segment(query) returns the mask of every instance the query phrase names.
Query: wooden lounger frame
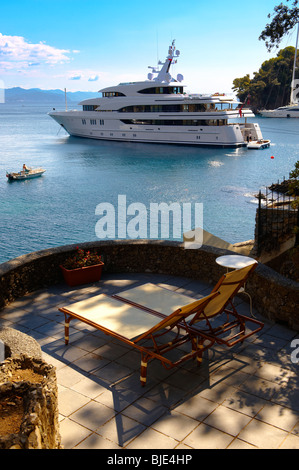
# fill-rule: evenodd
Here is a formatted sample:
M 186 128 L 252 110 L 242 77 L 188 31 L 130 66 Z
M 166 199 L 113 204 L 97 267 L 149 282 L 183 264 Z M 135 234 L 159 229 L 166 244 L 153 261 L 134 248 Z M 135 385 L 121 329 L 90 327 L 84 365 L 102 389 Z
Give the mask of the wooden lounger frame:
M 196 358 L 199 365 L 202 360 L 203 352 L 215 344 L 225 345 L 231 347 L 258 332 L 263 328 L 264 324 L 255 318 L 245 316 L 238 313 L 233 302 L 234 297 L 245 284 L 249 276 L 256 267 L 256 263 L 249 266 L 224 274 L 215 286 L 210 295 L 179 308 L 169 315 L 165 315 L 163 312 L 152 309 L 148 306 L 137 303 L 122 295 L 105 296 L 109 303 L 109 298 L 124 304 L 128 304 L 135 309 L 138 315 L 138 310 L 157 317 L 157 324 L 132 339 L 118 333 L 71 310 L 72 306 L 60 308 L 58 309 L 65 314 L 65 344 L 69 343 L 69 322 L 75 318 L 127 344 L 140 351 L 141 355 L 141 372 L 140 379 L 143 386 L 145 385 L 147 366 L 150 359 L 158 359 L 166 369 L 170 369 L 192 358 Z M 174 361 L 165 356 L 169 351 L 189 343 L 191 351 L 182 354 L 179 359 Z M 177 334 L 171 342 L 167 341 L 159 343 L 166 333 L 173 330 L 177 327 Z M 220 326 L 212 327 L 213 319 L 217 319 L 225 315 L 226 319 Z M 255 327 L 251 330 L 247 331 L 245 326 L 251 323 Z M 148 339 L 151 345 L 145 344 Z M 174 294 L 169 290 L 169 296 Z M 205 328 L 200 327 L 205 322 Z
M 223 275 L 216 284 L 211 293 L 219 292 L 219 297 L 212 299 L 200 313 L 192 318 L 188 323 L 189 332 L 194 335 L 198 335 L 198 340 L 200 343 L 204 339 L 208 340 L 214 343 L 231 347 L 257 333 L 264 327 L 264 323 L 255 318 L 244 315 L 238 313 L 233 301 L 234 298 L 242 287 L 244 288 L 249 276 L 257 268 L 257 263 L 252 264 L 237 270 L 232 271 Z M 128 303 L 133 306 L 146 310 L 150 313 L 165 317 L 162 313 L 133 301 L 126 297 L 122 297 L 122 293 L 113 295 L 114 298 Z M 225 315 L 226 320 L 222 321 L 220 326 L 213 327 L 212 321 L 215 317 L 219 317 Z M 246 328 L 250 325 L 255 325 L 251 331 Z M 202 323 L 207 324 L 202 328 Z M 235 332 L 236 328 L 240 330 Z M 169 292 L 170 297 L 172 292 Z
M 69 327 L 71 319 L 77 319 L 133 347 L 141 352 L 141 363 L 140 380 L 143 387 L 146 383 L 147 366 L 150 359 L 158 359 L 162 364 L 165 369 L 171 369 L 192 358 L 196 358 L 199 364 L 202 362 L 202 355 L 205 350 L 212 346 L 214 341 L 207 338 L 203 338 L 199 341 L 198 334 L 193 332 L 186 320 L 187 317 L 200 315 L 202 311 L 212 299 L 219 295 L 217 291 L 203 298 L 177 310 L 168 316 L 159 314 L 158 312 L 146 312 L 157 317 L 157 324 L 134 339 L 130 339 L 95 322 L 73 311 L 66 307 L 58 308 L 65 316 L 65 344 L 69 344 Z M 173 349 L 178 348 L 186 343 L 190 345 L 190 350 L 187 354 L 182 350 L 182 354 L 180 358 L 174 361 L 167 357 L 166 354 Z M 165 334 L 177 328 L 176 337 L 169 342 L 169 338 L 163 343 L 159 345 L 159 341 Z M 205 339 L 208 339 L 208 343 L 204 346 Z M 148 339 L 151 344 L 149 345 L 145 344 Z M 142 308 L 136 307 L 136 310 L 143 310 Z M 110 296 L 106 296 L 108 302 Z

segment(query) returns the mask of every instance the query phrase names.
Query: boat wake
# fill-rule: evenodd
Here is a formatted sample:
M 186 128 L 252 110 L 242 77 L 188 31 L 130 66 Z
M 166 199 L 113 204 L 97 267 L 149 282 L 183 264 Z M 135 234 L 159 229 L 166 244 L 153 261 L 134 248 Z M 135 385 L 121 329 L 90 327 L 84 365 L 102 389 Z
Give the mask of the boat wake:
M 257 205 L 259 201 L 257 197 L 256 198 L 256 193 L 250 192 L 247 188 L 234 186 L 225 186 L 221 188 L 222 192 L 233 195 L 231 196 L 233 197 L 244 198 L 245 202 L 249 204 L 252 204 Z M 263 200 L 262 203 L 263 205 Z
M 224 165 L 224 163 L 219 161 L 209 161 L 208 164 L 213 167 L 219 167 Z

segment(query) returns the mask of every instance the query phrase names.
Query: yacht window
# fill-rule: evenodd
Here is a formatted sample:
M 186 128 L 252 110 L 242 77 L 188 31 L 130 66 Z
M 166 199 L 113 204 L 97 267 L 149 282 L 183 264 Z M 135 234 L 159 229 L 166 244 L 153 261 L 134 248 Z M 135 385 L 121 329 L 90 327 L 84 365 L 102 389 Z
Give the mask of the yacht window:
M 137 93 L 146 94 L 183 94 L 183 87 L 181 86 L 174 87 L 168 86 L 164 86 L 166 87 L 152 87 L 137 91 L 139 92 Z
M 194 104 L 184 105 L 187 106 L 187 111 L 190 112 L 205 112 L 207 110 L 207 106 L 206 104 L 196 103 L 198 104 Z
M 90 124 L 92 125 L 96 125 L 96 120 L 94 119 L 90 119 Z
M 173 93 L 175 94 L 179 94 L 183 93 L 182 87 L 173 87 Z
M 181 112 L 206 112 L 206 104 L 194 104 L 190 105 L 186 104 L 182 105 L 176 104 L 170 104 L 168 105 L 143 105 L 129 106 L 121 108 L 117 111 L 122 112 L 138 113 L 147 112 L 145 113 L 152 112 L 176 112 L 174 113 Z
M 186 126 L 190 127 L 197 126 L 220 126 L 227 125 L 227 120 L 199 120 L 201 119 L 195 120 L 167 119 L 163 120 L 139 119 L 122 119 L 121 121 L 126 124 L 150 125 L 165 126 Z
M 97 110 L 95 109 L 99 106 L 97 105 L 83 105 L 83 111 L 92 111 Z
M 103 97 L 113 97 L 126 96 L 126 95 L 120 92 L 104 92 L 102 93 Z
M 233 108 L 231 103 L 218 103 L 214 104 L 216 110 L 221 110 L 223 111 L 232 110 Z

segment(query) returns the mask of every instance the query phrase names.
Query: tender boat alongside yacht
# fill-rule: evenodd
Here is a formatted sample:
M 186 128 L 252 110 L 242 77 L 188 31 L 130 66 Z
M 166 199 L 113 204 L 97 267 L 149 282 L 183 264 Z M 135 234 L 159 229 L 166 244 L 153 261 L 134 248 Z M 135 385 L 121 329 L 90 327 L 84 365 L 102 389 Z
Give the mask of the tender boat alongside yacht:
M 253 141 L 248 143 L 247 148 L 250 149 L 262 149 L 269 148 L 271 143 L 271 141 L 269 140 L 260 140 L 256 141 Z
M 257 123 L 247 122 L 247 118 L 254 117 L 253 111 L 245 108 L 235 99 L 218 93 L 212 95 L 194 94 L 188 94 L 183 83 L 183 76 L 179 73 L 175 79 L 170 74 L 170 66 L 176 62 L 180 54 L 173 41 L 169 49 L 167 57 L 160 70 L 152 66 L 146 81 L 127 83 L 123 83 L 100 90 L 102 97 L 85 100 L 80 103 L 82 110 L 53 111 L 48 114 L 71 135 L 86 138 L 119 141 L 176 144 L 216 147 L 227 147 L 234 148 L 247 146 L 249 139 L 257 141 L 263 139 L 262 133 Z

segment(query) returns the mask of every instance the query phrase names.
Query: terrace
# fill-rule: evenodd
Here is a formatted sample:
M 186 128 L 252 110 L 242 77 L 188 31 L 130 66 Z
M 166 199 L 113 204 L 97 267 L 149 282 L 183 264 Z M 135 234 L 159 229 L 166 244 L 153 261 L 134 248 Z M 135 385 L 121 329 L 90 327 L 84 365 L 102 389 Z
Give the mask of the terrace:
M 292 362 L 292 339 L 299 339 L 297 328 L 277 322 L 276 315 L 260 313 L 254 297 L 254 315 L 265 322 L 263 330 L 257 335 L 230 349 L 216 346 L 207 351 L 200 368 L 192 360 L 175 369 L 166 371 L 157 360 L 150 363 L 146 388 L 140 386 L 140 353 L 83 323 L 72 320 L 70 328 L 70 344 L 64 345 L 64 317 L 57 308 L 100 293 L 113 294 L 144 283 L 150 282 L 195 298 L 208 294 L 214 281 L 222 270 L 213 260 L 226 250 L 202 249 L 201 264 L 202 280 L 195 273 L 198 268 L 194 252 L 194 276 L 185 268 L 177 268 L 177 275 L 172 273 L 172 260 L 177 257 L 177 244 L 163 246 L 173 254 L 168 264 L 160 257 L 159 269 L 154 270 L 150 258 L 148 273 L 134 251 L 140 244 L 99 244 L 106 258 L 107 269 L 99 283 L 69 288 L 58 275 L 59 258 L 64 257 L 71 247 L 64 247 L 26 256 L 2 266 L 2 285 L 11 285 L 8 279 L 15 279 L 4 301 L 6 305 L 0 312 L 0 326 L 7 326 L 23 332 L 35 339 L 41 347 L 44 361 L 55 366 L 59 393 L 58 398 L 62 444 L 65 449 L 164 449 L 190 450 L 202 448 L 209 449 L 299 449 L 299 392 L 298 363 Z M 248 314 L 249 307 L 244 298 L 236 297 L 239 312 Z M 128 267 L 115 266 L 112 261 L 115 254 L 114 250 L 123 253 L 122 263 Z M 151 249 L 156 251 L 161 244 L 153 243 Z M 50 281 L 52 275 L 57 282 Z

